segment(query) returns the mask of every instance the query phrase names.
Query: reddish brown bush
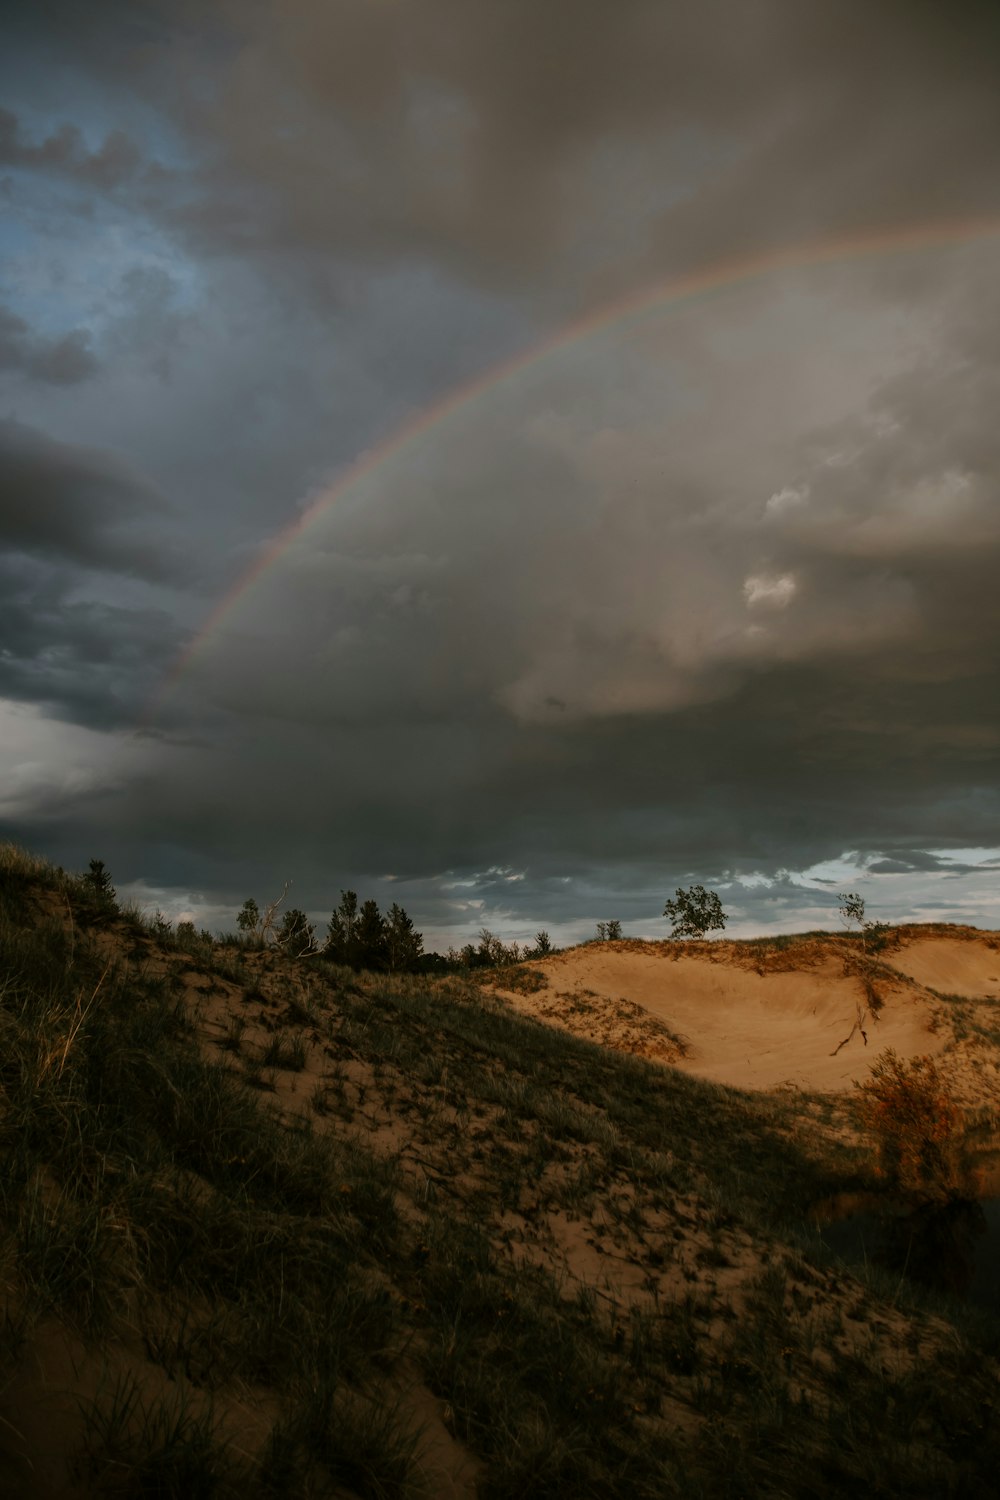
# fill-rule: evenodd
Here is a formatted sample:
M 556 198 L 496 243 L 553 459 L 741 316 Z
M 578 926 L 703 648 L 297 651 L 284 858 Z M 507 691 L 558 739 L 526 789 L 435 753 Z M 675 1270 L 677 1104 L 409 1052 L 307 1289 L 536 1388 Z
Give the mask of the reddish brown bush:
M 871 1079 L 857 1086 L 856 1110 L 861 1124 L 872 1136 L 877 1158 L 876 1171 L 894 1187 L 906 1193 L 925 1198 L 972 1196 L 975 1188 L 974 1174 L 967 1159 L 965 1118 L 935 1060 L 926 1054 L 905 1062 L 890 1048 L 881 1054 L 871 1068 Z

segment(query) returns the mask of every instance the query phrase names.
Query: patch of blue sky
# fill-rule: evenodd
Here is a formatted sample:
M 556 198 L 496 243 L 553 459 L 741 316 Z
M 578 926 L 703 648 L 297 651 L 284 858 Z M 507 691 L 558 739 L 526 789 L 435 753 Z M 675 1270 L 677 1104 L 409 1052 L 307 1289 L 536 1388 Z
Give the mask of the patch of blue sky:
M 865 874 L 865 866 L 857 851 L 846 851 L 837 857 L 821 861 L 792 875 L 803 883 L 814 882 L 826 886 L 841 883 L 840 888 L 846 888 L 843 883 L 856 879 Z
M 994 868 L 1000 863 L 1000 847 L 967 847 L 934 851 L 937 857 L 944 862 L 965 865 L 979 866 L 985 869 Z
M 170 279 L 173 307 L 182 311 L 200 306 L 205 295 L 204 278 L 199 266 L 149 217 L 124 205 L 94 198 L 73 184 L 41 179 L 37 173 L 18 170 L 11 174 L 15 181 L 9 211 L 0 228 L 0 283 L 5 301 L 37 332 L 54 338 L 82 325 L 90 327 L 98 339 L 103 324 L 121 311 L 126 276 L 137 270 L 156 270 Z
M 5 107 L 17 116 L 24 142 L 35 147 L 67 125 L 77 127 L 83 147 L 90 153 L 99 151 L 110 134 L 121 130 L 135 142 L 144 158 L 157 160 L 173 169 L 193 165 L 193 157 L 186 141 L 167 116 L 148 100 L 126 88 L 109 90 L 103 80 L 83 73 L 31 46 L 15 53 L 13 47 L 7 55 L 7 65 L 0 64 L 0 91 Z

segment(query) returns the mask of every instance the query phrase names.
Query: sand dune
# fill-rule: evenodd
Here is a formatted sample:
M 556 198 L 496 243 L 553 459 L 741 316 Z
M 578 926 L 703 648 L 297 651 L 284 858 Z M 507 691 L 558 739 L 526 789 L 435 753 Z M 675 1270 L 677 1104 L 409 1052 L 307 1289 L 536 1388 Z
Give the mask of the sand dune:
M 963 997 L 1000 999 L 1000 951 L 981 939 L 965 937 L 927 937 L 908 942 L 901 952 L 889 955 L 889 962 L 896 971 L 942 994 L 958 995 Z
M 786 1086 L 828 1092 L 845 1090 L 866 1077 L 874 1056 L 889 1046 L 903 1056 L 941 1053 L 951 1040 L 944 1003 L 929 991 L 981 997 L 1000 994 L 1000 954 L 988 935 L 907 938 L 889 957 L 894 973 L 883 972 L 877 985 L 885 1004 L 842 1046 L 865 1007 L 864 986 L 857 975 L 845 971 L 845 954 L 835 937 L 782 952 L 779 970 L 749 956 L 745 945 L 725 943 L 681 948 L 672 944 L 587 944 L 538 962 L 548 986 L 534 994 L 507 996 L 518 1010 L 626 1050 L 661 1058 L 682 1069 L 717 1082 L 762 1090 Z M 668 1047 L 670 1032 L 684 1045 Z

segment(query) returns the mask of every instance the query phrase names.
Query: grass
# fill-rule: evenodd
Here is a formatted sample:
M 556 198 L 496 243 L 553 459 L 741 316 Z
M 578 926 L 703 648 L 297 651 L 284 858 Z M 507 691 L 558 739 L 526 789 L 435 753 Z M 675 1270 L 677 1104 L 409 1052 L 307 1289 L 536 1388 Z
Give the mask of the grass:
M 306 1492 L 318 1469 L 328 1481 L 365 1500 L 431 1500 L 416 1465 L 421 1433 L 406 1421 L 396 1402 L 387 1397 L 362 1397 L 339 1386 L 334 1377 L 304 1387 L 289 1415 L 273 1430 L 257 1476 L 263 1490 L 278 1497 Z
M 549 982 L 543 971 L 523 963 L 493 969 L 486 978 L 490 984 L 501 990 L 511 990 L 526 994 L 536 993 L 546 988 Z
M 92 904 L 78 880 L 0 849 L 0 1286 L 0 1407 L 30 1376 L 36 1343 L 59 1328 L 76 1361 L 104 1370 L 66 1442 L 88 1493 L 137 1496 L 344 1496 L 407 1500 L 437 1492 L 409 1389 L 422 1382 L 448 1436 L 479 1463 L 478 1497 L 629 1497 L 875 1493 L 989 1495 L 1000 1458 L 995 1402 L 996 1331 L 873 1270 L 857 1275 L 835 1262 L 803 1222 L 804 1206 L 860 1180 L 859 1154 L 813 1126 L 828 1101 L 744 1095 L 611 1051 L 515 1015 L 467 978 L 420 979 L 359 976 L 318 959 L 293 966 L 267 955 L 195 952 Z M 306 1066 L 319 1081 L 300 1101 L 293 1088 Z
M 295 1034 L 287 1036 L 278 1032 L 268 1041 L 261 1058 L 261 1063 L 265 1066 L 292 1071 L 301 1071 L 305 1066 L 307 1058 L 307 1048 L 301 1035 Z
M 231 1471 L 224 1444 L 218 1439 L 211 1404 L 194 1401 L 185 1385 L 178 1385 L 165 1400 L 147 1400 L 133 1376 L 116 1379 L 109 1392 L 82 1405 L 87 1440 L 76 1461 L 77 1472 L 93 1494 L 139 1500 L 207 1500 L 226 1491 L 235 1494 L 228 1483 Z

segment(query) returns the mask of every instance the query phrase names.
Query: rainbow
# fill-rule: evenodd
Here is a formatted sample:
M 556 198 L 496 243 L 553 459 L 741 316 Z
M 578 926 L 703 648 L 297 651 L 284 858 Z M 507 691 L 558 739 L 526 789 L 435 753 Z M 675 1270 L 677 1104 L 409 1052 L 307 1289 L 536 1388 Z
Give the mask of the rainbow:
M 470 407 L 531 368 L 587 338 L 652 311 L 782 271 L 900 252 L 924 251 L 1000 234 L 1000 217 L 934 221 L 887 230 L 860 232 L 828 240 L 807 242 L 736 259 L 729 259 L 632 293 L 564 327 L 552 337 L 486 370 L 482 375 L 452 391 L 394 431 L 376 447 L 363 453 L 345 470 L 338 480 L 267 545 L 261 555 L 216 605 L 152 697 L 141 722 L 146 726 L 198 653 L 254 585 L 311 526 L 367 476 L 458 413 Z

